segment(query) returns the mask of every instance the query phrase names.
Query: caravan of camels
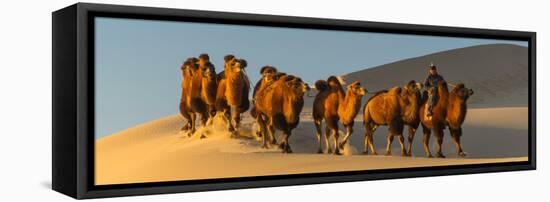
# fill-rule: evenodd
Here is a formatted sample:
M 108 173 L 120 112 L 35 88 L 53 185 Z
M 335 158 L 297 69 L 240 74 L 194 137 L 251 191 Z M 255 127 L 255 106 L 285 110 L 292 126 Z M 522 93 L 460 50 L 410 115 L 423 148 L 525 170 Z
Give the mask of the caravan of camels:
M 297 76 L 279 72 L 273 66 L 265 66 L 260 69 L 261 78 L 254 87 L 251 100 L 249 97 L 251 85 L 245 70 L 247 61 L 232 55 L 225 55 L 223 71 L 217 74 L 208 54 L 201 54 L 198 58 L 192 57 L 187 59 L 181 67 L 183 79 L 181 99 L 179 109 L 186 122 L 182 128 L 189 136 L 195 135 L 197 125 L 203 126 L 211 124 L 216 114 L 222 114 L 232 137 L 237 137 L 241 126 L 241 114 L 249 110 L 259 128 L 257 135 L 262 141 L 262 148 L 269 148 L 275 144 L 285 153 L 292 153 L 289 141 L 292 131 L 300 124 L 300 114 L 304 106 L 304 98 L 310 90 L 310 86 Z M 394 137 L 397 137 L 403 156 L 411 156 L 412 143 L 416 131 L 421 124 L 423 130 L 423 144 L 427 157 L 433 157 L 428 146 L 432 132 L 437 141 L 437 150 L 436 157 L 444 157 L 441 150 L 445 128 L 449 128 L 459 156 L 465 156 L 460 143 L 462 132 L 461 126 L 465 119 L 467 109 L 466 102 L 473 92 L 462 84 L 457 84 L 449 91 L 446 82 L 441 79 L 433 86 L 434 90 L 430 90 L 421 83 L 411 80 L 404 87 L 397 86 L 387 90 L 382 90 L 374 93 L 363 106 L 364 146 L 363 154 L 376 154 L 373 142 L 373 135 L 378 126 L 388 126 L 386 155 L 391 155 L 391 147 Z M 314 86 L 317 91 L 313 104 L 313 116 L 319 148 L 318 153 L 342 154 L 343 148 L 353 132 L 353 127 L 356 117 L 360 111 L 362 98 L 369 92 L 356 81 L 346 85 L 340 77 L 331 76 L 326 80 L 318 80 Z M 408 126 L 408 146 L 405 146 L 405 139 L 403 134 L 404 126 Z M 340 137 L 339 123 L 345 128 L 344 136 Z M 427 105 L 431 95 L 436 97 L 433 105 Z M 282 136 L 277 140 L 274 130 L 281 130 Z M 321 127 L 324 120 L 325 130 Z M 323 130 L 324 132 L 324 151 L 323 148 Z M 205 138 L 204 134 L 197 134 Z

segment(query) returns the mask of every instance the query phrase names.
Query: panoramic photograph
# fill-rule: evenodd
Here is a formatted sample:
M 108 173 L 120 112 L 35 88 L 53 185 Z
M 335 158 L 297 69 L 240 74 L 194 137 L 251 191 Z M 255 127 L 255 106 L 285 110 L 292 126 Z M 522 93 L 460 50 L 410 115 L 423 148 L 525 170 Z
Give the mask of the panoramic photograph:
M 401 34 L 241 25 L 96 17 L 94 38 L 95 90 L 95 142 L 94 147 L 95 185 L 106 185 L 317 173 L 431 167 L 528 161 L 529 109 L 528 42 L 522 41 Z

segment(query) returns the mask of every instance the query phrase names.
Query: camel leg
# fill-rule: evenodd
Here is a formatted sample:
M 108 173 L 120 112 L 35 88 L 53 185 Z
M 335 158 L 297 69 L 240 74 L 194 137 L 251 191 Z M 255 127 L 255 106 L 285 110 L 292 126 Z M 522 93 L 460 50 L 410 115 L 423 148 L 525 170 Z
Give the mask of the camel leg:
M 235 133 L 238 132 L 240 125 L 240 114 L 237 109 L 237 107 L 232 107 L 231 114 L 231 116 L 235 124 L 234 127 L 235 131 L 234 129 L 234 135 L 238 135 Z
M 365 128 L 364 141 L 364 150 L 363 154 L 368 155 L 369 138 L 370 135 L 369 132 L 371 130 L 365 127 L 366 129 Z
M 266 125 L 264 121 L 262 119 L 260 114 L 258 114 L 256 118 L 256 120 L 259 126 L 259 134 L 264 134 L 260 137 L 262 137 L 262 148 L 269 148 L 269 143 L 268 145 L 269 139 L 268 141 L 269 136 L 266 133 Z
M 182 126 L 181 131 L 186 131 L 190 129 L 190 122 L 188 119 L 187 122 Z
M 292 149 L 291 151 L 288 141 L 288 139 L 291 133 L 290 134 L 290 130 L 286 129 L 285 131 L 284 129 L 282 140 L 279 146 L 282 150 L 283 153 L 292 153 Z
M 409 142 L 408 146 L 407 151 L 407 156 L 412 156 L 412 146 L 416 129 L 410 126 L 408 128 L 408 144 Z
M 403 134 L 399 134 L 398 136 L 398 140 L 401 148 L 401 152 L 402 156 L 407 156 L 408 153 L 407 152 L 405 148 L 404 142 L 404 138 Z
M 201 113 L 200 116 L 201 123 L 200 123 L 202 127 L 206 126 L 206 124 L 208 120 L 209 116 L 208 118 L 208 113 Z
M 292 153 L 292 150 L 289 143 L 289 139 L 291 135 L 292 135 L 291 130 L 287 130 L 285 133 L 284 137 L 285 149 L 284 147 L 285 153 Z
M 394 137 L 393 133 L 391 132 L 388 133 L 387 144 L 386 151 L 385 155 L 387 156 L 391 156 L 391 147 Z
M 341 155 L 341 154 L 338 143 L 339 136 L 338 129 L 332 129 L 332 135 L 334 139 L 334 150 L 333 154 L 337 155 Z
M 228 131 L 232 133 L 233 133 L 235 129 L 234 128 L 231 121 L 231 111 L 229 110 L 224 110 L 223 112 L 224 118 L 228 125 Z
M 208 113 L 201 113 L 200 115 L 201 127 L 206 127 L 207 125 L 208 117 Z M 206 135 L 203 133 L 200 134 L 200 139 L 202 139 L 206 138 Z
M 213 120 L 216 114 L 215 108 L 212 104 L 211 106 L 209 106 L 208 112 L 208 116 L 207 125 L 209 125 L 209 126 L 213 124 Z
M 456 145 L 457 153 L 460 157 L 465 157 L 466 155 L 463 151 L 461 145 L 460 139 L 462 134 L 462 129 L 460 128 L 456 129 L 450 129 L 451 133 L 451 135 L 453 138 L 455 145 Z
M 386 146 L 386 154 L 384 155 L 388 156 L 391 156 L 391 145 L 393 142 L 393 134 L 394 136 L 393 128 L 390 128 L 388 133 L 388 144 Z
M 351 125 L 347 125 L 345 126 L 346 130 L 346 134 L 345 135 L 340 142 L 339 146 L 341 150 L 343 150 L 345 145 L 347 142 L 350 136 L 353 132 L 353 126 Z
M 371 149 L 373 155 L 378 155 L 374 147 L 374 144 L 373 137 L 377 127 L 379 126 L 374 126 L 370 133 L 368 138 L 369 138 L 370 149 Z
M 277 141 L 275 137 L 275 130 L 272 122 L 271 121 L 269 125 L 267 125 L 267 128 L 269 132 L 269 139 L 272 145 L 277 145 Z
M 206 125 L 209 126 L 213 125 L 213 120 L 214 122 L 213 118 L 214 120 L 214 115 L 211 115 L 207 120 Z
M 190 113 L 191 123 L 191 130 L 188 135 L 189 137 L 193 136 L 196 130 L 196 114 L 194 113 Z
M 325 144 L 326 152 L 324 153 L 332 153 L 332 150 L 331 150 L 329 138 L 331 134 L 330 128 L 327 127 L 329 126 L 325 126 Z
M 431 158 L 433 157 L 430 151 L 429 142 L 430 142 L 431 130 L 423 125 L 423 134 L 424 132 L 423 139 L 423 144 L 425 152 L 427 157 Z
M 323 153 L 322 146 L 322 142 L 321 138 L 322 134 L 322 120 L 315 120 L 314 122 L 316 129 L 316 136 L 319 144 L 317 153 Z
M 437 126 L 438 127 L 434 127 L 434 132 L 437 139 L 437 152 L 436 156 L 439 158 L 445 158 L 445 157 L 442 152 L 443 134 L 444 136 L 443 129 L 441 127 Z
M 373 139 L 373 135 L 377 127 L 375 126 L 373 127 L 368 124 L 366 124 L 365 127 L 365 133 L 364 148 L 365 146 L 364 154 L 368 155 L 369 146 L 371 150 L 373 155 L 377 155 L 377 153 L 374 148 Z

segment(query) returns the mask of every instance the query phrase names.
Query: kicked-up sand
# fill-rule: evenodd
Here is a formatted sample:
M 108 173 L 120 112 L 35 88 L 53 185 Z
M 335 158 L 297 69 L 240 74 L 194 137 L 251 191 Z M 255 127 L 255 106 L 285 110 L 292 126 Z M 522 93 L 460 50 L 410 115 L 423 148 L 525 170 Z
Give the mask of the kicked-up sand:
M 456 150 L 448 131 L 445 131 L 444 149 L 445 159 L 433 158 L 426 158 L 422 145 L 422 129 L 417 130 L 413 147 L 413 157 L 401 157 L 398 143 L 393 141 L 393 156 L 368 156 L 362 155 L 364 130 L 360 120 L 355 124 L 354 131 L 342 156 L 317 154 L 318 145 L 313 123 L 306 116 L 290 138 L 290 145 L 295 153 L 283 155 L 278 148 L 262 149 L 260 141 L 254 136 L 255 125 L 250 117 L 244 118 L 240 138 L 231 138 L 222 119 L 217 116 L 213 125 L 198 129 L 197 135 L 190 138 L 180 130 L 185 120 L 178 115 L 173 115 L 136 126 L 112 135 L 97 140 L 95 147 L 96 185 L 188 180 L 290 174 L 398 168 L 474 164 L 527 161 L 528 148 L 527 119 L 528 110 L 525 106 L 516 108 L 501 108 L 469 109 L 463 129 L 462 145 L 468 156 L 464 158 L 457 157 Z M 381 126 L 376 132 L 374 142 L 379 155 L 385 152 L 387 127 Z M 432 137 L 432 153 L 435 153 L 435 139 Z M 198 134 L 205 134 L 208 138 L 200 139 Z

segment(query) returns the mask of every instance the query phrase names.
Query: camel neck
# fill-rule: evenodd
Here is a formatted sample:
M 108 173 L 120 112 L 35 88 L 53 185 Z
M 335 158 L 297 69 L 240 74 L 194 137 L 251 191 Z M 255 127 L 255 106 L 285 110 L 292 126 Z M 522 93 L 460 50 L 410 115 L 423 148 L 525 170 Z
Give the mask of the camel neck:
M 356 95 L 348 89 L 344 98 L 340 100 L 338 108 L 338 113 L 341 119 L 344 123 L 347 123 L 353 121 L 359 110 L 361 102 L 361 96 Z

